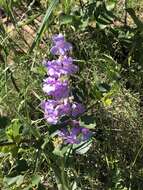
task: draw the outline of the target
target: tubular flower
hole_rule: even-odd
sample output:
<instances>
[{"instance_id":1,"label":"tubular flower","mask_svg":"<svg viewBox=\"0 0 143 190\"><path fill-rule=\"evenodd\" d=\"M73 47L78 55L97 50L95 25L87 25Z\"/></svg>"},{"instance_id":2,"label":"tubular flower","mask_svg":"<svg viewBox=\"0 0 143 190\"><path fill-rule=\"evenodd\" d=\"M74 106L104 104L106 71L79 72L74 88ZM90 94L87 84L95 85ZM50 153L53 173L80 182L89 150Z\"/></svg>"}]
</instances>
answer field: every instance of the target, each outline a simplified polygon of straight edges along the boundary
<instances>
[{"instance_id":1,"label":"tubular flower","mask_svg":"<svg viewBox=\"0 0 143 190\"><path fill-rule=\"evenodd\" d=\"M57 60L54 60L46 62L44 64L47 69L47 73L49 76L57 78L62 76L63 75L71 75L77 72L78 71L78 67L77 66L73 64L73 59L70 57L65 56Z\"/></svg>"},{"instance_id":2,"label":"tubular flower","mask_svg":"<svg viewBox=\"0 0 143 190\"><path fill-rule=\"evenodd\" d=\"M65 115L70 115L71 108L70 103L64 100L63 102L58 101L54 100L46 100L48 101L43 101L41 105L41 106L44 111L44 117L50 125L51 124L57 124L60 118L61 117Z\"/></svg>"},{"instance_id":3,"label":"tubular flower","mask_svg":"<svg viewBox=\"0 0 143 190\"><path fill-rule=\"evenodd\" d=\"M68 51L72 50L72 45L70 43L66 42L63 35L61 34L57 35L54 35L53 37L53 41L54 45L51 49L51 53L54 55L65 55Z\"/></svg>"},{"instance_id":4,"label":"tubular flower","mask_svg":"<svg viewBox=\"0 0 143 190\"><path fill-rule=\"evenodd\" d=\"M69 96L69 90L68 81L63 81L63 82L59 80L54 79L56 78L49 77L45 79L44 80L43 86L43 90L46 94L47 92L47 95L53 96L55 99L59 99L64 98Z\"/></svg>"},{"instance_id":5,"label":"tubular flower","mask_svg":"<svg viewBox=\"0 0 143 190\"><path fill-rule=\"evenodd\" d=\"M59 34L60 35L54 35L52 39L53 41L53 46L51 49L51 53L54 55L59 55L59 58L56 60L48 61L44 61L43 64L46 68L48 77L47 78L43 80L43 90L47 95L51 97L50 99L46 100L41 103L41 106L44 111L44 117L49 124L54 125L60 123L60 119L64 116L68 116L68 117L72 119L67 124L70 125L70 128L64 126L58 131L58 135L62 138L63 138L64 142L70 144L77 144L83 141L87 141L91 136L91 132L87 129L83 127L80 126L79 121L75 120L72 120L73 119L71 118L76 118L82 114L83 114L85 110L84 106L80 103L74 102L71 97L71 92L69 83L68 79L70 75L74 74L79 70L78 66L74 65L72 57L68 57L68 53L72 50L72 46L70 43L66 42L63 35Z\"/></svg>"},{"instance_id":6,"label":"tubular flower","mask_svg":"<svg viewBox=\"0 0 143 190\"><path fill-rule=\"evenodd\" d=\"M58 134L59 134L59 136L65 140L65 143L74 144L78 144L84 141L87 141L91 136L91 131L90 133L89 129L80 127L79 126L77 127L73 127L70 129L64 128L60 130Z\"/></svg>"},{"instance_id":7,"label":"tubular flower","mask_svg":"<svg viewBox=\"0 0 143 190\"><path fill-rule=\"evenodd\" d=\"M85 108L82 104L78 103L73 103L72 106L72 116L75 117L79 116L80 115L85 112Z\"/></svg>"}]
</instances>

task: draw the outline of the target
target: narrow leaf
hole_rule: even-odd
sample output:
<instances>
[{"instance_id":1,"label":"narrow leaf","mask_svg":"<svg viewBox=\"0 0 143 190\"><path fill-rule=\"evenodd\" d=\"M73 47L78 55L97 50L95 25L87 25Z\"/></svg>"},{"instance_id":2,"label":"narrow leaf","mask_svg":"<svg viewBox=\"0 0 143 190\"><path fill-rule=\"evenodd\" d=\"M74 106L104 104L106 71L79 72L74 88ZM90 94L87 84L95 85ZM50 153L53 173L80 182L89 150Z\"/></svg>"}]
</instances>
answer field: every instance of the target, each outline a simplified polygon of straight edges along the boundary
<instances>
[{"instance_id":1,"label":"narrow leaf","mask_svg":"<svg viewBox=\"0 0 143 190\"><path fill-rule=\"evenodd\" d=\"M59 1L60 0L52 0L50 6L49 4L49 8L48 8L43 20L40 26L35 38L29 51L29 53L31 53L35 47L40 41L42 35L44 31L45 27L48 22L48 20L53 10L56 6Z\"/></svg>"}]
</instances>

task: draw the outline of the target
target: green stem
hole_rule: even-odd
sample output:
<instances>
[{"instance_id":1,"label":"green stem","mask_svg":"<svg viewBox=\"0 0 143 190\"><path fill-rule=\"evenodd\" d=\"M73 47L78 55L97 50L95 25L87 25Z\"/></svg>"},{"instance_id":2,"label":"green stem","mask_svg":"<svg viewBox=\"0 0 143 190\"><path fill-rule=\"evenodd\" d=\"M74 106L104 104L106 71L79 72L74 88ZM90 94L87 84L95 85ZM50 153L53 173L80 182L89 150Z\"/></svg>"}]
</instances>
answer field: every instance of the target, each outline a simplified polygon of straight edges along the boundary
<instances>
[{"instance_id":1,"label":"green stem","mask_svg":"<svg viewBox=\"0 0 143 190\"><path fill-rule=\"evenodd\" d=\"M64 163L64 158L61 158L61 176L63 187L64 190L69 190L70 189L68 183L67 177L68 177L65 172L65 163L64 165L65 161Z\"/></svg>"},{"instance_id":2,"label":"green stem","mask_svg":"<svg viewBox=\"0 0 143 190\"><path fill-rule=\"evenodd\" d=\"M64 163L64 158L61 158L60 161L59 173L57 176L57 168L54 168L54 171L56 178L58 190L71 190L71 188L69 186L68 177L66 173L65 172L65 163L64 165L65 161Z\"/></svg>"},{"instance_id":3,"label":"green stem","mask_svg":"<svg viewBox=\"0 0 143 190\"><path fill-rule=\"evenodd\" d=\"M55 161L55 158L54 160L52 155L49 155L47 158L47 156L44 152L44 156L47 162L51 167L55 175L56 182L57 184L58 190L71 190L70 185L69 187L68 177L66 173L65 172L65 165L64 158L61 158L59 162L58 161L58 165Z\"/></svg>"}]
</instances>

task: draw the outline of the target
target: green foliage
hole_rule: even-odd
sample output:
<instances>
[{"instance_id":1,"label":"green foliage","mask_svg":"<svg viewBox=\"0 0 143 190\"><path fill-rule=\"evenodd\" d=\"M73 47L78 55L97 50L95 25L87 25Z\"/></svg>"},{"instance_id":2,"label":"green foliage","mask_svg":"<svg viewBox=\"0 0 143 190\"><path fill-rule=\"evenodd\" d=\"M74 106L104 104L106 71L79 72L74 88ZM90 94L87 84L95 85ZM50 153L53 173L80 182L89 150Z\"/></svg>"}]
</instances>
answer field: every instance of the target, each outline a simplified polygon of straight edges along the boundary
<instances>
[{"instance_id":1,"label":"green foliage","mask_svg":"<svg viewBox=\"0 0 143 190\"><path fill-rule=\"evenodd\" d=\"M46 25L47 25L49 18L53 10L57 4L58 2L58 0L54 0L50 2L52 3L50 4L48 9L47 10L43 20L39 29L37 33L33 43L30 49L30 53L32 51L42 37L42 34Z\"/></svg>"},{"instance_id":2,"label":"green foliage","mask_svg":"<svg viewBox=\"0 0 143 190\"><path fill-rule=\"evenodd\" d=\"M124 5L120 1L112 0L83 0L79 1L71 0L57 1L38 0L32 1L10 1L0 0L0 110L0 189L19 190L41 189L78 190L83 189L132 190L137 189L142 190L143 184L143 168L142 164L143 146L143 122L142 118L143 114L143 56L142 51L143 47L142 16L136 0L132 1L126 1ZM73 45L73 51L75 62L80 68L78 75L72 76L71 80L73 88L72 91L78 101L84 103L87 109L85 113L79 119L81 125L91 130L94 134L91 141L72 146L63 145L60 138L57 138L56 128L51 128L43 118L43 114L40 105L41 101L44 97L41 87L42 80L46 73L41 63L44 58L51 59L49 51L51 44L50 39L52 35L59 32L63 33L66 37ZM140 2L140 9L143 8Z\"/></svg>"}]
</instances>

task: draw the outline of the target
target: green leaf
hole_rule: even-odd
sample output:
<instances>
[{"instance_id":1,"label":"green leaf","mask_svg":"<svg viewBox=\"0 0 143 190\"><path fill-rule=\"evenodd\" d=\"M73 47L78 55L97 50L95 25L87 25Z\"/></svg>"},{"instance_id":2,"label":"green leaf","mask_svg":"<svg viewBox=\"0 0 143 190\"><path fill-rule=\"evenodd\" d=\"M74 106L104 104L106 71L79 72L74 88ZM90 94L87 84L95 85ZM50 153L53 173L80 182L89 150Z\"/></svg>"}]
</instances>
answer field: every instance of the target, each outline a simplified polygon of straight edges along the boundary
<instances>
[{"instance_id":1,"label":"green leaf","mask_svg":"<svg viewBox=\"0 0 143 190\"><path fill-rule=\"evenodd\" d=\"M41 176L37 175L33 175L31 179L32 185L34 186L38 186L38 184L39 184L41 180Z\"/></svg>"},{"instance_id":2,"label":"green leaf","mask_svg":"<svg viewBox=\"0 0 143 190\"><path fill-rule=\"evenodd\" d=\"M90 129L94 129L96 126L96 124L94 116L90 115L85 115L81 117L80 121L80 125L86 128Z\"/></svg>"},{"instance_id":3,"label":"green leaf","mask_svg":"<svg viewBox=\"0 0 143 190\"><path fill-rule=\"evenodd\" d=\"M75 152L79 154L85 154L90 148L92 144L92 140L85 142L83 142L77 145L73 145L73 149L75 149Z\"/></svg>"},{"instance_id":4,"label":"green leaf","mask_svg":"<svg viewBox=\"0 0 143 190\"><path fill-rule=\"evenodd\" d=\"M86 128L90 129L94 129L96 126L96 124L94 123L89 124L85 124L85 123L80 121L80 125Z\"/></svg>"},{"instance_id":5,"label":"green leaf","mask_svg":"<svg viewBox=\"0 0 143 190\"><path fill-rule=\"evenodd\" d=\"M34 127L31 127L30 130L33 136L37 139L41 138L40 137L40 133L38 129Z\"/></svg>"},{"instance_id":6,"label":"green leaf","mask_svg":"<svg viewBox=\"0 0 143 190\"><path fill-rule=\"evenodd\" d=\"M18 142L20 138L20 129L21 125L18 119L13 119L15 120L12 120L11 124L7 129L6 133L9 140L14 140Z\"/></svg>"},{"instance_id":7,"label":"green leaf","mask_svg":"<svg viewBox=\"0 0 143 190\"><path fill-rule=\"evenodd\" d=\"M6 1L4 0L0 0L0 7L6 8L7 6L6 5Z\"/></svg>"},{"instance_id":8,"label":"green leaf","mask_svg":"<svg viewBox=\"0 0 143 190\"><path fill-rule=\"evenodd\" d=\"M10 186L11 185L16 183L17 186L19 186L23 183L24 177L25 176L19 175L15 177L5 177L4 179L4 183L5 183Z\"/></svg>"},{"instance_id":9,"label":"green leaf","mask_svg":"<svg viewBox=\"0 0 143 190\"><path fill-rule=\"evenodd\" d=\"M59 19L60 21L61 26L63 23L63 25L70 24L73 22L73 16L69 15L61 15Z\"/></svg>"},{"instance_id":10,"label":"green leaf","mask_svg":"<svg viewBox=\"0 0 143 190\"><path fill-rule=\"evenodd\" d=\"M8 139L7 138L6 134L5 129L0 129L0 141L4 141Z\"/></svg>"},{"instance_id":11,"label":"green leaf","mask_svg":"<svg viewBox=\"0 0 143 190\"><path fill-rule=\"evenodd\" d=\"M105 5L106 5L106 9L109 11L113 10L114 9L116 4L116 0L106 0Z\"/></svg>"},{"instance_id":12,"label":"green leaf","mask_svg":"<svg viewBox=\"0 0 143 190\"><path fill-rule=\"evenodd\" d=\"M99 23L98 21L97 24L97 28L102 29L102 30L106 28L107 26L107 25Z\"/></svg>"},{"instance_id":13,"label":"green leaf","mask_svg":"<svg viewBox=\"0 0 143 190\"><path fill-rule=\"evenodd\" d=\"M60 0L52 0L49 6L49 8L48 8L43 20L40 26L35 38L29 51L30 54L38 43L39 43L41 38L42 38L42 35L44 31L46 25L48 24L49 18L52 12L56 6L59 1Z\"/></svg>"},{"instance_id":14,"label":"green leaf","mask_svg":"<svg viewBox=\"0 0 143 190\"><path fill-rule=\"evenodd\" d=\"M40 65L41 66L36 67L32 67L31 70L32 72L38 74L42 76L45 76L46 72L45 68L44 67Z\"/></svg>"},{"instance_id":15,"label":"green leaf","mask_svg":"<svg viewBox=\"0 0 143 190\"><path fill-rule=\"evenodd\" d=\"M50 139L49 136L49 134L44 137L44 142L41 146L42 149L44 150L45 147L48 143Z\"/></svg>"},{"instance_id":16,"label":"green leaf","mask_svg":"<svg viewBox=\"0 0 143 190\"><path fill-rule=\"evenodd\" d=\"M102 101L105 107L106 106L110 106L112 103L112 99L110 98L103 98Z\"/></svg>"},{"instance_id":17,"label":"green leaf","mask_svg":"<svg viewBox=\"0 0 143 190\"><path fill-rule=\"evenodd\" d=\"M110 90L110 86L108 84L104 83L100 83L98 84L97 85L97 86L100 92L104 93Z\"/></svg>"},{"instance_id":18,"label":"green leaf","mask_svg":"<svg viewBox=\"0 0 143 190\"><path fill-rule=\"evenodd\" d=\"M106 18L102 16L100 16L97 20L98 23L104 25L112 24L111 23L111 21L110 21Z\"/></svg>"},{"instance_id":19,"label":"green leaf","mask_svg":"<svg viewBox=\"0 0 143 190\"><path fill-rule=\"evenodd\" d=\"M7 145L9 146L5 146L0 149L0 153L1 152L5 154L6 153L7 154L8 152L8 155L11 151L12 153L18 151L16 149L18 148L14 145Z\"/></svg>"},{"instance_id":20,"label":"green leaf","mask_svg":"<svg viewBox=\"0 0 143 190\"><path fill-rule=\"evenodd\" d=\"M56 147L53 152L53 154L58 155L56 156L64 157L65 153L68 151L69 147L67 146L66 146L62 148L58 147Z\"/></svg>"}]
</instances>

